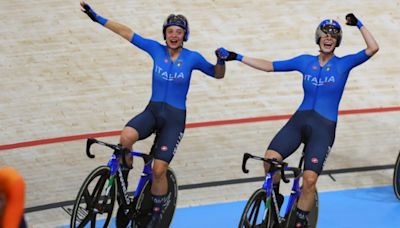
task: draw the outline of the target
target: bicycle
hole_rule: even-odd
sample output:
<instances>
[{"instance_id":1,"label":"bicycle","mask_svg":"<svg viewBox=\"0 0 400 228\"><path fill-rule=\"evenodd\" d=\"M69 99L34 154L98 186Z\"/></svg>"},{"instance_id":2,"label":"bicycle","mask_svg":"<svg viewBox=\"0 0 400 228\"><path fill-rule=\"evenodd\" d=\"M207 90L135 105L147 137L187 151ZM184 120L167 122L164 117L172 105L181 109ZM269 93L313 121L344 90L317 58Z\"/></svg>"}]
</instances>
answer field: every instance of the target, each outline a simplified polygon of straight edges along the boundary
<instances>
[{"instance_id":1,"label":"bicycle","mask_svg":"<svg viewBox=\"0 0 400 228\"><path fill-rule=\"evenodd\" d=\"M397 158L396 161L394 168L393 179L393 184L394 192L397 198L400 200L400 150Z\"/></svg>"},{"instance_id":2,"label":"bicycle","mask_svg":"<svg viewBox=\"0 0 400 228\"><path fill-rule=\"evenodd\" d=\"M106 165L99 166L88 175L81 186L76 198L72 211L70 225L72 227L86 227L88 224L91 227L98 227L101 221L104 220L103 227L108 227L113 213L115 201L118 198L119 208L117 214L124 213L123 218L127 218L127 221L117 221L117 227L143 227L150 221L152 212L151 186L152 180L152 165L154 144L149 154L123 149L120 145L116 145L103 142L93 138L88 138L86 145L86 155L90 158L95 158L95 155L90 153L91 146L96 143L111 148L114 152ZM121 166L119 161L121 157L126 166L125 156L128 154L135 157L142 157L145 165L133 196L129 196L126 187L126 181L122 173ZM164 214L162 222L162 227L168 227L173 217L176 206L178 186L176 176L172 169L168 168L167 172L168 186L168 193L170 197L170 202Z\"/></svg>"},{"instance_id":3,"label":"bicycle","mask_svg":"<svg viewBox=\"0 0 400 228\"><path fill-rule=\"evenodd\" d=\"M246 168L246 164L249 158L266 162L271 165L269 171L265 176L265 180L261 188L257 189L251 196L247 202L241 217L239 224L239 228L254 228L258 227L267 228L291 228L295 226L296 212L296 208L301 192L300 180L303 172L301 168L304 160L304 153L301 158L298 167L288 167L288 163L282 162L275 159L267 159L249 154L250 153L245 153L243 157L242 166L242 172L247 173L250 171ZM282 181L285 183L291 182L286 178L285 171L289 171L293 172L293 176L294 178L290 195L286 206L283 211L285 211L283 216L280 215L280 210L275 193L273 190L273 177L275 173L280 172ZM316 192L314 205L308 216L309 227L316 227L318 216L319 201L318 200L318 192Z\"/></svg>"}]
</instances>

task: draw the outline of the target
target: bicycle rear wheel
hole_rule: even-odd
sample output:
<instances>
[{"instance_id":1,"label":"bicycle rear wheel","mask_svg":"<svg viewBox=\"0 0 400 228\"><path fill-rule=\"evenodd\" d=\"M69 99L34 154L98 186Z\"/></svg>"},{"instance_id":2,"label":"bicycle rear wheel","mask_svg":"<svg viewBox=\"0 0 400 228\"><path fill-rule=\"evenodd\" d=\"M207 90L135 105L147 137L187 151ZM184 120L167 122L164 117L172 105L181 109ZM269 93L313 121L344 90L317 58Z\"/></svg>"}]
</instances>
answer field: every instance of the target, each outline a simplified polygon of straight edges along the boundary
<instances>
[{"instance_id":1,"label":"bicycle rear wheel","mask_svg":"<svg viewBox=\"0 0 400 228\"><path fill-rule=\"evenodd\" d=\"M239 222L239 228L247 228L266 227L267 223L266 218L268 214L269 208L266 208L267 202L266 196L266 192L264 189L260 188L255 191L251 196L247 202Z\"/></svg>"},{"instance_id":2,"label":"bicycle rear wheel","mask_svg":"<svg viewBox=\"0 0 400 228\"><path fill-rule=\"evenodd\" d=\"M393 180L393 184L394 192L397 198L400 200L400 152L399 152L394 168Z\"/></svg>"},{"instance_id":3,"label":"bicycle rear wheel","mask_svg":"<svg viewBox=\"0 0 400 228\"><path fill-rule=\"evenodd\" d=\"M133 228L143 227L150 221L152 213L153 202L151 196L151 181L146 182L139 195L138 200L136 206L136 211L138 212L134 219L132 223ZM172 169L168 168L167 172L168 188L168 192L170 201L166 210L163 215L163 219L160 227L169 227L170 224L173 218L174 212L175 212L178 194L178 186L176 176Z\"/></svg>"},{"instance_id":4,"label":"bicycle rear wheel","mask_svg":"<svg viewBox=\"0 0 400 228\"><path fill-rule=\"evenodd\" d=\"M318 218L319 208L319 203L318 192L316 189L314 205L309 214L308 215L308 224L310 228L314 228L317 227ZM284 227L290 228L294 227L296 218L296 211L298 200L298 198L293 204L287 220L286 226Z\"/></svg>"},{"instance_id":5,"label":"bicycle rear wheel","mask_svg":"<svg viewBox=\"0 0 400 228\"><path fill-rule=\"evenodd\" d=\"M91 172L87 177L83 183L77 195L72 211L70 227L83 227L88 226L93 227L97 227L100 225L95 223L98 220L105 220L103 226L104 227L108 227L112 214L116 197L116 190L115 181L113 184L108 195L105 195L105 190L108 185L108 181L110 177L110 168L107 166L100 166Z\"/></svg>"},{"instance_id":6,"label":"bicycle rear wheel","mask_svg":"<svg viewBox=\"0 0 400 228\"><path fill-rule=\"evenodd\" d=\"M168 194L170 194L170 202L163 216L162 227L169 227L172 220L175 212L178 195L178 185L176 176L173 170L169 168L167 171L168 189Z\"/></svg>"}]
</instances>

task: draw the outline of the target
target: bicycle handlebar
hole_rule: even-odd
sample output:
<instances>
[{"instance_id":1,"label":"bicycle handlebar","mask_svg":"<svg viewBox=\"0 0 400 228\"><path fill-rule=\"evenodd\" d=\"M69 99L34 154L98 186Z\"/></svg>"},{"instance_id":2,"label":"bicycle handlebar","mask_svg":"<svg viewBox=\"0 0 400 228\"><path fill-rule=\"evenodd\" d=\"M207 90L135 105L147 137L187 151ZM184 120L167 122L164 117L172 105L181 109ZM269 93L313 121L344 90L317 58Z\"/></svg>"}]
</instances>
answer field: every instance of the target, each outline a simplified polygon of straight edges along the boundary
<instances>
[{"instance_id":1,"label":"bicycle handlebar","mask_svg":"<svg viewBox=\"0 0 400 228\"><path fill-rule=\"evenodd\" d=\"M248 159L254 156L250 155L252 154L246 153L243 155L242 166L242 170L244 173L248 173L249 171L250 170L246 169L246 164Z\"/></svg>"},{"instance_id":2,"label":"bicycle handlebar","mask_svg":"<svg viewBox=\"0 0 400 228\"><path fill-rule=\"evenodd\" d=\"M121 155L125 158L121 160L124 162L122 163L127 166L125 155L130 152L133 156L137 156L143 158L143 159L146 164L154 158L151 155L145 154L138 152L130 151L126 148L125 148L120 145L112 144L101 141L94 138L88 138L87 140L86 149L86 153L89 158L95 158L95 155L90 153L90 149L93 144L99 144L121 152Z\"/></svg>"},{"instance_id":3,"label":"bicycle handlebar","mask_svg":"<svg viewBox=\"0 0 400 228\"><path fill-rule=\"evenodd\" d=\"M300 174L302 169L293 167L288 167L288 163L277 161L279 160L273 159L268 159L261 157L252 155L248 153L246 153L243 155L242 166L242 170L244 173L248 173L250 171L246 168L246 164L249 158L251 158L257 160L258 160L269 163L271 166L272 171L273 169L280 170L282 179L285 183L289 183L289 180L286 178L285 171L286 170L292 171L296 179Z\"/></svg>"},{"instance_id":4,"label":"bicycle handlebar","mask_svg":"<svg viewBox=\"0 0 400 228\"><path fill-rule=\"evenodd\" d=\"M110 144L105 142L100 141L94 138L88 138L87 140L86 149L86 153L89 158L95 158L95 155L90 153L90 148L94 143L109 147L110 148L116 150L120 150L124 149L120 146L114 144Z\"/></svg>"},{"instance_id":5,"label":"bicycle handlebar","mask_svg":"<svg viewBox=\"0 0 400 228\"><path fill-rule=\"evenodd\" d=\"M88 138L86 144L86 155L90 158L95 158L95 155L90 153L90 149L91 145L97 142L97 140L93 138Z\"/></svg>"}]
</instances>

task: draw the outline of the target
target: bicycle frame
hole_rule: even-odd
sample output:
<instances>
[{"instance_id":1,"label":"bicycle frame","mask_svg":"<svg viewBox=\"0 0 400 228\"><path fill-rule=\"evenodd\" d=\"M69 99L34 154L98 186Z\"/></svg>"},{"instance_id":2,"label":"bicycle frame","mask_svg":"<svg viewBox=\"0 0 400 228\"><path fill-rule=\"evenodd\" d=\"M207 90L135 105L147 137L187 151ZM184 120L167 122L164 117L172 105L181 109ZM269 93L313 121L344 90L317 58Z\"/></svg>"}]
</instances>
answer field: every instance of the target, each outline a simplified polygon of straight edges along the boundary
<instances>
[{"instance_id":1,"label":"bicycle frame","mask_svg":"<svg viewBox=\"0 0 400 228\"><path fill-rule=\"evenodd\" d=\"M271 205L270 200L275 200L274 204L275 206L274 210L275 210L278 220L279 224L280 224L285 221L291 210L292 206L296 200L300 197L301 192L300 183L300 175L293 180L292 189L291 187L291 192L287 206L285 208L285 212L283 216L280 215L280 213L279 209L277 205L275 193L273 193L273 177L277 171L271 171L266 174L265 180L262 186L262 187L266 192L266 199L268 199L266 204L266 208L270 208ZM286 166L285 171L292 171L292 167L287 167Z\"/></svg>"},{"instance_id":2,"label":"bicycle frame","mask_svg":"<svg viewBox=\"0 0 400 228\"><path fill-rule=\"evenodd\" d=\"M96 143L110 148L115 149L106 165L102 165L93 170L85 179L79 190L71 212L71 227L85 227L90 223L91 228L96 226L97 219L101 217L105 217L105 221L104 226L108 226L113 214L115 202L117 201L119 205L116 215L116 225L119 227L125 227L129 225L132 227L142 227L149 223L152 215L153 203L151 189L153 177L152 164L153 163L154 143L149 155L134 151L130 151L120 145L110 144L92 138L88 138L86 146L86 153L89 158L95 158L95 155L90 153L91 146ZM177 184L176 177L172 169L168 168L166 173L168 184L168 204L164 212L165 217L161 221L162 227L169 227L173 217L176 207L178 185ZM126 160L128 156L137 157L141 157L144 162L144 167L133 194L127 192L127 178L128 170L123 167L129 167Z\"/></svg>"},{"instance_id":3,"label":"bicycle frame","mask_svg":"<svg viewBox=\"0 0 400 228\"><path fill-rule=\"evenodd\" d=\"M290 211L291 208L295 201L299 198L301 194L300 181L300 176L296 178L293 181L291 192L290 197L289 195L289 200L285 210L284 217L286 217L289 215Z\"/></svg>"},{"instance_id":4,"label":"bicycle frame","mask_svg":"<svg viewBox=\"0 0 400 228\"><path fill-rule=\"evenodd\" d=\"M274 202L275 208L271 208L271 209L275 210L276 217L279 224L283 224L287 218L290 212L293 205L300 196L301 192L300 183L301 171L301 167L303 163L303 156L300 160L299 164L299 168L293 167L288 167L286 162L280 162L274 159L265 159L261 157L250 155L252 154L245 153L243 158L242 169L244 173L248 173L248 170L245 168L248 158L251 158L269 163L271 166L269 172L265 175L265 180L262 186L266 193L266 203L265 208L270 208L271 202L271 198ZM279 171L281 174L282 182L289 183L289 181L285 175L285 171L292 171L294 176L291 192L287 206L286 205L284 216L281 216L276 199L275 193L273 191L273 176ZM266 217L266 215L263 216Z\"/></svg>"},{"instance_id":5,"label":"bicycle frame","mask_svg":"<svg viewBox=\"0 0 400 228\"><path fill-rule=\"evenodd\" d=\"M122 174L121 165L119 161L120 158L125 156L125 153L119 154L114 153L111 157L107 164L108 167L110 167L110 176L107 188L106 189L106 195L109 196L112 185L113 186L117 172L121 184L116 183L118 188L118 189L122 189L123 201L122 201L124 206L128 206L132 203L128 195L127 187L125 185L125 179ZM143 170L135 191L133 197L135 200L139 195L144 186L147 181L152 181L152 163L153 157L150 155L135 151L129 151L130 155L134 157L141 157L144 161L144 165ZM122 151L122 147L100 141L96 139L91 138L87 140L86 154L89 158L93 158L96 156L90 153L90 149L91 145L95 143L106 146L113 149L118 151Z\"/></svg>"}]
</instances>

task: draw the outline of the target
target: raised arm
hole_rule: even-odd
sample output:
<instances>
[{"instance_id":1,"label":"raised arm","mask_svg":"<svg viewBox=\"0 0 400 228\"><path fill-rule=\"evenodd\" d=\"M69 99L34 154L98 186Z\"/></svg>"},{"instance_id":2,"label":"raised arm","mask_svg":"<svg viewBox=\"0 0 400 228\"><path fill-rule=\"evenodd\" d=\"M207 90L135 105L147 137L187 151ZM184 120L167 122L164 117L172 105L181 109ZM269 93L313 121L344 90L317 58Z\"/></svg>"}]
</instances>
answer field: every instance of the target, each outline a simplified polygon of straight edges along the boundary
<instances>
[{"instance_id":1,"label":"raised arm","mask_svg":"<svg viewBox=\"0 0 400 228\"><path fill-rule=\"evenodd\" d=\"M241 62L253 68L264 71L268 72L272 72L274 69L273 70L273 65L271 61L258 58L248 57L246 57L240 54L234 53L236 52L229 51L224 48L218 48L216 52L218 58L225 61L229 61L236 60Z\"/></svg>"},{"instance_id":2,"label":"raised arm","mask_svg":"<svg viewBox=\"0 0 400 228\"><path fill-rule=\"evenodd\" d=\"M102 25L112 31L129 41L133 38L134 33L133 30L126 26L117 22L104 18L96 13L86 2L82 1L81 0L80 4L82 8L81 10L90 17L93 21L98 23Z\"/></svg>"},{"instance_id":3,"label":"raised arm","mask_svg":"<svg viewBox=\"0 0 400 228\"><path fill-rule=\"evenodd\" d=\"M362 35L367 46L366 50L366 54L369 56L373 56L377 51L378 53L379 48L378 44L372 35L369 31L362 23L359 19L357 19L353 13L350 13L346 15L346 24L352 26L356 26L359 28Z\"/></svg>"}]
</instances>

